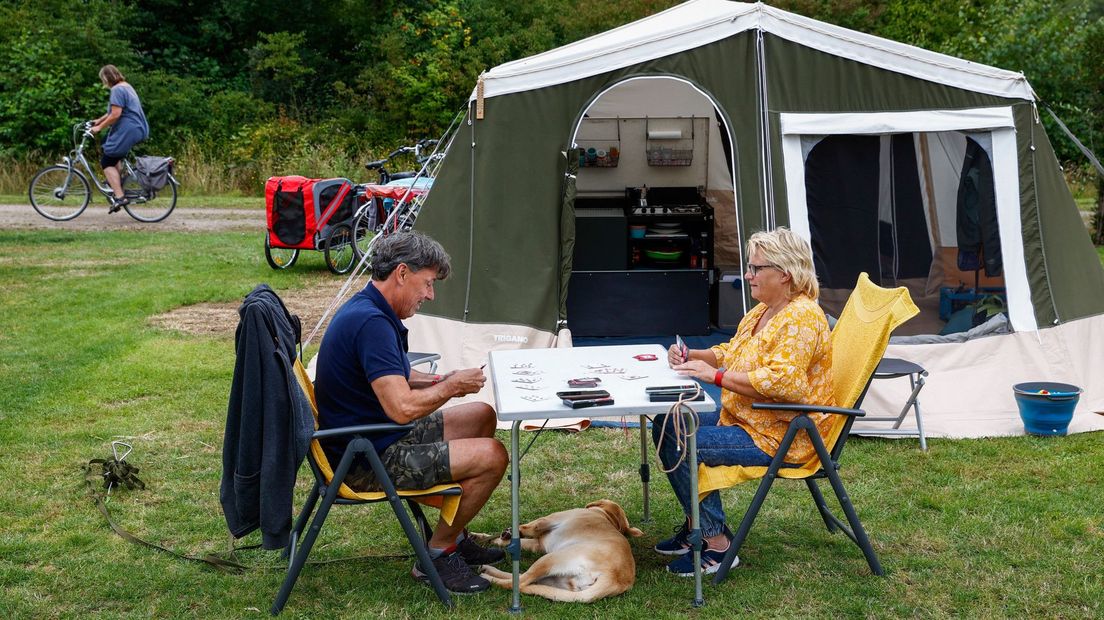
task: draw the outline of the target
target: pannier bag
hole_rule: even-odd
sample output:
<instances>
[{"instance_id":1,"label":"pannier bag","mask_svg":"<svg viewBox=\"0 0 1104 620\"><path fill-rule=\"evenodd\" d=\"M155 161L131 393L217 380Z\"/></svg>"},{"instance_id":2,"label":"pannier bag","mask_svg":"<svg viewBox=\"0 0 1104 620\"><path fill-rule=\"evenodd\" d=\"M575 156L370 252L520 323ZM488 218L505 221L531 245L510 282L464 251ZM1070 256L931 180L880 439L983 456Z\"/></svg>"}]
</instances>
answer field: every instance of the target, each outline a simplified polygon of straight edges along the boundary
<instances>
[{"instance_id":1,"label":"pannier bag","mask_svg":"<svg viewBox=\"0 0 1104 620\"><path fill-rule=\"evenodd\" d=\"M352 182L345 178L325 179L312 179L295 175L269 178L266 183L266 205L269 242L272 247L310 249L317 249L318 235L329 227L352 219L355 212L355 194Z\"/></svg>"},{"instance_id":2,"label":"pannier bag","mask_svg":"<svg viewBox=\"0 0 1104 620\"><path fill-rule=\"evenodd\" d=\"M142 156L136 158L134 170L137 181L146 191L156 191L161 189L167 184L174 162L172 157Z\"/></svg>"}]
</instances>

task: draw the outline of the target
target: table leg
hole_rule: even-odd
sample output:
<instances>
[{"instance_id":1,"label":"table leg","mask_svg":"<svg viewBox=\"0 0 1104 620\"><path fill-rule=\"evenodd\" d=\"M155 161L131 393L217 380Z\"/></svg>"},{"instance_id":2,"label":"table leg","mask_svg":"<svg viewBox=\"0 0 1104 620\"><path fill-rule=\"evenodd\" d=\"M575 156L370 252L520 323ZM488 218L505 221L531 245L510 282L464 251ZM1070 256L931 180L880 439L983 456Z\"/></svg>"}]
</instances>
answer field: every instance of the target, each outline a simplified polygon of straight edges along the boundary
<instances>
[{"instance_id":1,"label":"table leg","mask_svg":"<svg viewBox=\"0 0 1104 620\"><path fill-rule=\"evenodd\" d=\"M643 516L642 523L650 523L650 511L649 488L650 477L649 460L649 444L647 436L647 426L648 418L644 414L639 417L640 423L640 441L641 455L640 476L642 481L643 493Z\"/></svg>"},{"instance_id":2,"label":"table leg","mask_svg":"<svg viewBox=\"0 0 1104 620\"><path fill-rule=\"evenodd\" d=\"M520 553L521 549L520 540L519 494L520 486L520 463L519 437L521 421L514 421L511 430L511 471L510 476L511 498L511 542L508 549L512 559L512 602L509 612L515 614L521 612L519 583L520 577Z\"/></svg>"},{"instance_id":3,"label":"table leg","mask_svg":"<svg viewBox=\"0 0 1104 620\"><path fill-rule=\"evenodd\" d=\"M691 530L692 550L694 562L694 578L695 586L692 606L696 608L704 606L701 565L702 539L700 528L700 514L698 498L698 466L695 416L691 411L683 414L686 420L690 474L691 520Z\"/></svg>"}]
</instances>

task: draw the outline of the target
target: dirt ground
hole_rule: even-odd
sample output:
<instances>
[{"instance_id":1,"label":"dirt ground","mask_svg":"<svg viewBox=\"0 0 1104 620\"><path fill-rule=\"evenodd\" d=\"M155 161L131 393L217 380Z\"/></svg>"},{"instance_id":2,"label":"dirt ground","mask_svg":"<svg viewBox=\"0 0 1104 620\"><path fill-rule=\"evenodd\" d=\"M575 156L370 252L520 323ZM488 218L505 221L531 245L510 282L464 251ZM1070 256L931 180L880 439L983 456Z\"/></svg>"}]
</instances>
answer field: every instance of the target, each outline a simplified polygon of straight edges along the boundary
<instances>
[{"instance_id":1,"label":"dirt ground","mask_svg":"<svg viewBox=\"0 0 1104 620\"><path fill-rule=\"evenodd\" d=\"M166 220L158 223L142 223L132 219L123 211L108 215L106 205L93 203L79 217L67 222L55 222L43 218L29 205L0 205L0 229L60 229L81 231L148 230L181 232L226 231L263 231L265 212L259 209L176 208ZM233 337L239 318L237 312L240 302L225 303L204 303L181 307L149 319L150 324L159 328L193 334L220 337ZM291 312L301 317L305 340L346 280L326 272L317 274L317 279L304 288L277 291ZM354 289L363 288L363 282Z\"/></svg>"},{"instance_id":2,"label":"dirt ground","mask_svg":"<svg viewBox=\"0 0 1104 620\"><path fill-rule=\"evenodd\" d=\"M156 223L144 223L136 221L124 211L109 214L106 203L93 202L81 215L71 221L55 222L42 217L29 204L19 205L0 205L0 229L59 229L83 231L130 230L147 230L185 232L244 230L263 230L265 223L265 212L261 209L176 208L164 221Z\"/></svg>"}]
</instances>

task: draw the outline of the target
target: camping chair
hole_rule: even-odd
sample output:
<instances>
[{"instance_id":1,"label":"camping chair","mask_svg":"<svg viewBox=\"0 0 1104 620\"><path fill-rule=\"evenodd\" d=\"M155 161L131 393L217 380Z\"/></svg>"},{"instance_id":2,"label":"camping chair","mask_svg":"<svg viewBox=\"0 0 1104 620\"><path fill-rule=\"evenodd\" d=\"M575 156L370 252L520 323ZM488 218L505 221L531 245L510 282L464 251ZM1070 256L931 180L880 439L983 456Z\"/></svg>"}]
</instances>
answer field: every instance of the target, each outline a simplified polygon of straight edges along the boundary
<instances>
[{"instance_id":1,"label":"camping chair","mask_svg":"<svg viewBox=\"0 0 1104 620\"><path fill-rule=\"evenodd\" d=\"M438 353L412 352L408 352L407 354L409 362L412 367L424 364L429 364L429 374L436 374L437 362L442 356Z\"/></svg>"},{"instance_id":2,"label":"camping chair","mask_svg":"<svg viewBox=\"0 0 1104 620\"><path fill-rule=\"evenodd\" d=\"M858 408L885 349L892 330L919 312L904 287L884 289L875 285L862 273L831 335L832 351L833 390L836 402L851 406L845 407L776 403L754 403L752 408L793 412L798 414L791 422L775 456L768 467L699 466L699 491L701 499L713 491L749 480L762 478L757 491L714 578L714 584L725 580L731 564L746 538L768 492L777 477L804 480L830 533L839 528L861 548L873 573L880 576L884 573L838 474L840 457L854 419L866 415ZM784 458L798 432L808 433L817 455L799 466L785 465ZM816 479L828 478L845 514L850 527L829 511ZM815 412L838 414L826 438L822 439L814 423L806 414Z\"/></svg>"},{"instance_id":3,"label":"camping chair","mask_svg":"<svg viewBox=\"0 0 1104 620\"><path fill-rule=\"evenodd\" d=\"M422 490L396 490L371 442L362 435L406 429L411 426L390 423L354 426L314 431L307 457L315 480L307 500L292 529L290 541L285 553L290 562L288 572L271 609L273 615L280 614L333 504L362 504L388 501L440 601L450 608L454 604L428 555L427 542L432 533L427 521L417 502L439 507L442 518L451 523L455 515L462 490L460 484L445 484ZM357 492L343 483L356 455L363 455L368 458L374 473L384 490L376 492ZM332 468L319 440L323 438L354 434L359 436L351 440L336 470ZM313 385L300 362L295 360L295 371L300 385L310 400L317 428L318 413ZM320 497L322 502L304 538L303 531ZM422 531L417 530L402 504L404 498Z\"/></svg>"},{"instance_id":4,"label":"camping chair","mask_svg":"<svg viewBox=\"0 0 1104 620\"><path fill-rule=\"evenodd\" d=\"M925 378L930 373L921 366L911 361L897 358L882 358L872 378L877 379L892 379L908 377L911 391L898 415L865 417L863 422L893 422L892 428L862 428L854 433L867 436L893 436L918 437L920 446L923 451L927 451L927 446L918 396L925 383ZM902 428L902 424L908 415L911 409L916 423L915 428Z\"/></svg>"}]
</instances>

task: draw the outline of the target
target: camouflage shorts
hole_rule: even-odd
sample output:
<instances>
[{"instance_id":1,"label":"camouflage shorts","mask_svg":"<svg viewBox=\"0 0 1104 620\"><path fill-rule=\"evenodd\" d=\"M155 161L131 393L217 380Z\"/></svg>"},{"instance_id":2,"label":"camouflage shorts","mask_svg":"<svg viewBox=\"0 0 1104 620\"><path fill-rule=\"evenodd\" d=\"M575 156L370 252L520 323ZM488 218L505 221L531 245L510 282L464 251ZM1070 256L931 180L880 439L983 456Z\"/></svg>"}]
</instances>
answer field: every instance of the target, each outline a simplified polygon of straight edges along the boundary
<instances>
[{"instance_id":1,"label":"camouflage shorts","mask_svg":"<svg viewBox=\"0 0 1104 620\"><path fill-rule=\"evenodd\" d=\"M451 482L451 475L448 445L444 440L444 420L441 410L414 422L414 429L382 452L381 460L396 489L422 489L446 482ZM381 489L374 474L366 464L356 461L347 476L345 481L351 488L362 491L377 491Z\"/></svg>"}]
</instances>

